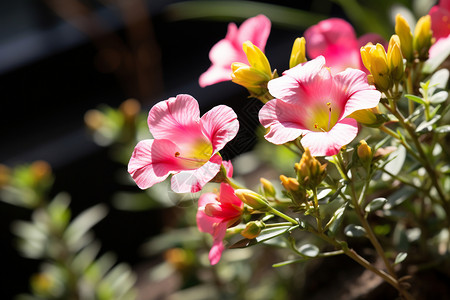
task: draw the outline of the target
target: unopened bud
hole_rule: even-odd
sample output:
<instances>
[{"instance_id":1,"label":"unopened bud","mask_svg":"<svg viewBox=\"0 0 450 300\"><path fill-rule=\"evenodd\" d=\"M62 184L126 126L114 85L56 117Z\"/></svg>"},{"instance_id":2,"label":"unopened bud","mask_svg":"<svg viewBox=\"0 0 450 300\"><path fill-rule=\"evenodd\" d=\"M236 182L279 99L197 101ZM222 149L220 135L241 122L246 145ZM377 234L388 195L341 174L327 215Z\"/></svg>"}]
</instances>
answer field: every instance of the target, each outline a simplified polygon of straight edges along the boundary
<instances>
[{"instance_id":1,"label":"unopened bud","mask_svg":"<svg viewBox=\"0 0 450 300\"><path fill-rule=\"evenodd\" d=\"M276 194L275 188L274 187L272 183L268 180L264 178L260 178L260 181L262 188L263 193L265 197L270 198L274 198Z\"/></svg>"},{"instance_id":2,"label":"unopened bud","mask_svg":"<svg viewBox=\"0 0 450 300\"><path fill-rule=\"evenodd\" d=\"M4 187L4 186L8 185L11 179L11 169L5 165L1 164L0 165L0 188Z\"/></svg>"},{"instance_id":3,"label":"unopened bud","mask_svg":"<svg viewBox=\"0 0 450 300\"><path fill-rule=\"evenodd\" d=\"M403 57L401 52L400 41L398 35L392 35L389 44L387 56L389 69L390 71L391 77L395 83L399 83L403 79L404 71Z\"/></svg>"},{"instance_id":4,"label":"unopened bud","mask_svg":"<svg viewBox=\"0 0 450 300\"><path fill-rule=\"evenodd\" d=\"M374 107L374 108L358 110L349 115L348 117L354 119L358 122L366 126L374 128L378 128L390 119L387 116L383 114L379 111L378 107Z\"/></svg>"},{"instance_id":5,"label":"unopened bud","mask_svg":"<svg viewBox=\"0 0 450 300\"><path fill-rule=\"evenodd\" d=\"M269 202L262 196L257 193L247 189L237 189L236 191L235 189L235 194L242 202L251 207L257 210L263 211L267 210L270 206Z\"/></svg>"},{"instance_id":6,"label":"unopened bud","mask_svg":"<svg viewBox=\"0 0 450 300\"><path fill-rule=\"evenodd\" d=\"M141 107L141 106L138 100L131 98L125 101L119 106L119 110L121 111L124 116L126 121L130 121L134 120L137 115L139 114Z\"/></svg>"},{"instance_id":7,"label":"unopened bud","mask_svg":"<svg viewBox=\"0 0 450 300\"><path fill-rule=\"evenodd\" d=\"M285 175L280 175L280 179L283 186L286 190L286 191L293 192L291 191L296 191L298 190L300 186L298 180L294 178L290 177L286 177Z\"/></svg>"},{"instance_id":8,"label":"unopened bud","mask_svg":"<svg viewBox=\"0 0 450 300\"><path fill-rule=\"evenodd\" d=\"M417 23L414 31L413 46L414 49L417 53L420 60L424 61L428 59L428 53L432 43L431 16L427 15L420 18Z\"/></svg>"},{"instance_id":9,"label":"unopened bud","mask_svg":"<svg viewBox=\"0 0 450 300\"><path fill-rule=\"evenodd\" d=\"M407 22L405 18L399 14L397 14L396 19L395 29L395 33L399 36L400 41L401 51L403 55L403 57L407 59L407 61L412 62L413 60L413 39L409 24Z\"/></svg>"},{"instance_id":10,"label":"unopened bud","mask_svg":"<svg viewBox=\"0 0 450 300\"><path fill-rule=\"evenodd\" d=\"M389 68L387 60L387 56L384 48L381 44L373 45L369 44L363 47L362 47L360 51L364 66L368 69L373 77L374 82L376 86L380 91L384 92L388 90L392 86L392 81L390 77Z\"/></svg>"},{"instance_id":11,"label":"unopened bud","mask_svg":"<svg viewBox=\"0 0 450 300\"><path fill-rule=\"evenodd\" d=\"M299 184L302 188L312 189L318 186L326 176L325 167L326 169L326 164L322 165L318 160L311 155L310 150L306 148L299 163L295 163L294 167L297 172L297 176Z\"/></svg>"},{"instance_id":12,"label":"unopened bud","mask_svg":"<svg viewBox=\"0 0 450 300\"><path fill-rule=\"evenodd\" d=\"M257 46L253 45L250 41L246 41L243 45L243 49L247 57L250 66L256 69L262 73L266 74L270 77L272 73L269 61L265 55Z\"/></svg>"},{"instance_id":13,"label":"unopened bud","mask_svg":"<svg viewBox=\"0 0 450 300\"><path fill-rule=\"evenodd\" d=\"M300 38L296 38L293 45L290 58L289 67L292 68L298 65L299 64L306 62L305 47L305 39L306 38L302 37Z\"/></svg>"},{"instance_id":14,"label":"unopened bud","mask_svg":"<svg viewBox=\"0 0 450 300\"><path fill-rule=\"evenodd\" d=\"M373 157L372 151L370 147L366 142L365 140L361 140L360 143L360 144L357 149L357 154L359 158L364 166L368 167L372 161L372 155Z\"/></svg>"},{"instance_id":15,"label":"unopened bud","mask_svg":"<svg viewBox=\"0 0 450 300\"><path fill-rule=\"evenodd\" d=\"M34 182L38 183L49 178L50 177L52 172L51 167L47 162L40 160L33 162L30 167L30 171Z\"/></svg>"},{"instance_id":16,"label":"unopened bud","mask_svg":"<svg viewBox=\"0 0 450 300\"><path fill-rule=\"evenodd\" d=\"M241 233L241 235L248 239L253 239L260 235L261 230L265 227L264 223L260 221L252 221L247 223L245 228Z\"/></svg>"}]
</instances>

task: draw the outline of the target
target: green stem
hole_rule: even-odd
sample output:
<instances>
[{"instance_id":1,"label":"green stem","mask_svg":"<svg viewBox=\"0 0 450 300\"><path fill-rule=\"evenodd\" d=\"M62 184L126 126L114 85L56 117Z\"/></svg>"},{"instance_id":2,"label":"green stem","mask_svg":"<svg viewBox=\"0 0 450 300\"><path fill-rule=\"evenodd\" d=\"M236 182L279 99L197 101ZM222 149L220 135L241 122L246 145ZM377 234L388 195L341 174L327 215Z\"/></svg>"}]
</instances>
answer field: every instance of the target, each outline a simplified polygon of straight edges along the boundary
<instances>
[{"instance_id":1,"label":"green stem","mask_svg":"<svg viewBox=\"0 0 450 300\"><path fill-rule=\"evenodd\" d=\"M298 221L288 216L272 207L269 206L270 210L270 212L288 221L292 224L294 225L298 225L299 224Z\"/></svg>"},{"instance_id":2,"label":"green stem","mask_svg":"<svg viewBox=\"0 0 450 300\"><path fill-rule=\"evenodd\" d=\"M314 202L313 202L316 213L317 229L319 233L322 233L323 231L322 223L319 206L318 201L317 193L317 189L316 186L313 190L313 192Z\"/></svg>"},{"instance_id":3,"label":"green stem","mask_svg":"<svg viewBox=\"0 0 450 300\"><path fill-rule=\"evenodd\" d=\"M382 259L388 272L392 277L396 278L396 275L391 263L390 263L385 254L384 250L375 235L370 225L364 215L364 212L361 207L360 204L365 197L365 194L371 178L370 174L367 175L364 186L360 194L359 200L356 196L356 189L353 181L350 182L351 186L352 193L351 194L352 198L352 202L354 206L354 209L359 220L366 232L367 236L378 254Z\"/></svg>"},{"instance_id":4,"label":"green stem","mask_svg":"<svg viewBox=\"0 0 450 300\"><path fill-rule=\"evenodd\" d=\"M380 277L393 287L398 290L398 291L405 299L409 300L413 300L413 297L405 290L403 288L400 284L396 278L385 272L383 270L379 270L364 258L360 256L357 252L352 249L349 249L345 243L340 243L323 233L313 232L318 236L327 242L333 245L337 248L342 250L346 255L362 266L366 269L374 273Z\"/></svg>"}]
</instances>

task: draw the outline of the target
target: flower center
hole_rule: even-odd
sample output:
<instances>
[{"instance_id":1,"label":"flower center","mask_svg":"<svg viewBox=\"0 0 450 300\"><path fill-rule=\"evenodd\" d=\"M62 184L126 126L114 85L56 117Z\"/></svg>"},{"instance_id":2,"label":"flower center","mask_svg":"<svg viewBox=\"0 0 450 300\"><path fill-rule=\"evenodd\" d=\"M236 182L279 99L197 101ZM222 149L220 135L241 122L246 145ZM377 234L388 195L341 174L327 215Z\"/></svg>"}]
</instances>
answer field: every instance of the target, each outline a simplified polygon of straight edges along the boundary
<instances>
[{"instance_id":1,"label":"flower center","mask_svg":"<svg viewBox=\"0 0 450 300\"><path fill-rule=\"evenodd\" d=\"M174 156L185 168L190 169L196 169L200 167L209 161L213 152L213 148L210 142L206 140L200 139L195 142L189 145L189 147L183 147L182 152L175 152Z\"/></svg>"},{"instance_id":2,"label":"flower center","mask_svg":"<svg viewBox=\"0 0 450 300\"><path fill-rule=\"evenodd\" d=\"M312 115L313 127L309 129L313 131L319 131L326 132L330 131L333 126L337 123L339 115L336 109L332 109L332 104L329 100L325 106L322 104L318 106L313 110Z\"/></svg>"}]
</instances>

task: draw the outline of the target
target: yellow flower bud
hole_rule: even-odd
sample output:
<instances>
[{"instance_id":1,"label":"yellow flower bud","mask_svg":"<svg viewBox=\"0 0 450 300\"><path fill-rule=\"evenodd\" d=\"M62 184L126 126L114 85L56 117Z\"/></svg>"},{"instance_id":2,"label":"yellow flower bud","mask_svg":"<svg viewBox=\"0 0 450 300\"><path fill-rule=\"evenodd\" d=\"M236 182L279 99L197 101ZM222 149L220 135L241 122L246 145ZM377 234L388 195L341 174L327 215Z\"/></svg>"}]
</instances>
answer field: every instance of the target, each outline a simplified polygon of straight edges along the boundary
<instances>
[{"instance_id":1,"label":"yellow flower bud","mask_svg":"<svg viewBox=\"0 0 450 300\"><path fill-rule=\"evenodd\" d=\"M363 165L367 167L370 166L371 161L373 156L371 148L368 145L365 140L361 140L360 143L360 144L357 149L357 154L361 161Z\"/></svg>"},{"instance_id":2,"label":"yellow flower bud","mask_svg":"<svg viewBox=\"0 0 450 300\"><path fill-rule=\"evenodd\" d=\"M307 61L305 53L305 39L306 38L302 37L300 38L296 38L293 45L290 58L289 67L292 68L298 65Z\"/></svg>"},{"instance_id":3,"label":"yellow flower bud","mask_svg":"<svg viewBox=\"0 0 450 300\"><path fill-rule=\"evenodd\" d=\"M298 190L300 186L297 180L297 179L291 177L287 177L284 175L280 175L280 179L283 186L286 190L287 191L296 191Z\"/></svg>"},{"instance_id":4,"label":"yellow flower bud","mask_svg":"<svg viewBox=\"0 0 450 300\"><path fill-rule=\"evenodd\" d=\"M264 178L260 178L260 181L262 188L263 193L265 197L270 198L274 198L276 194L275 188L274 187L271 182Z\"/></svg>"},{"instance_id":5,"label":"yellow flower bud","mask_svg":"<svg viewBox=\"0 0 450 300\"><path fill-rule=\"evenodd\" d=\"M249 41L248 41L243 44L243 49L246 55L250 65L244 63L236 62L232 63L231 67L232 71L231 77L233 82L243 86L248 89L251 95L256 97L264 95L268 93L267 84L273 77L270 65L266 57L263 52Z\"/></svg>"},{"instance_id":6,"label":"yellow flower bud","mask_svg":"<svg viewBox=\"0 0 450 300\"><path fill-rule=\"evenodd\" d=\"M253 239L260 235L261 230L265 227L263 222L259 221L252 221L247 223L245 228L241 233L241 235L248 239Z\"/></svg>"},{"instance_id":7,"label":"yellow flower bud","mask_svg":"<svg viewBox=\"0 0 450 300\"><path fill-rule=\"evenodd\" d=\"M312 189L318 186L326 176L325 167L326 169L326 164L322 166L318 160L311 155L310 150L306 148L299 163L295 163L294 167L297 172L297 176L299 184L302 188Z\"/></svg>"},{"instance_id":8,"label":"yellow flower bud","mask_svg":"<svg viewBox=\"0 0 450 300\"><path fill-rule=\"evenodd\" d=\"M428 57L428 53L430 46L431 48L432 41L431 18L429 14L420 18L417 23L414 31L413 46L414 50L417 52L418 56L421 61L425 61Z\"/></svg>"},{"instance_id":9,"label":"yellow flower bud","mask_svg":"<svg viewBox=\"0 0 450 300\"><path fill-rule=\"evenodd\" d=\"M392 35L389 44L387 56L388 64L391 76L395 84L398 83L403 79L404 71L403 57L401 52L400 41L399 37L396 35Z\"/></svg>"},{"instance_id":10,"label":"yellow flower bud","mask_svg":"<svg viewBox=\"0 0 450 300\"><path fill-rule=\"evenodd\" d=\"M412 35L409 24L407 22L400 14L397 14L396 19L395 29L395 33L399 36L400 41L401 51L403 55L403 57L407 59L407 61L412 62L413 60L413 40Z\"/></svg>"},{"instance_id":11,"label":"yellow flower bud","mask_svg":"<svg viewBox=\"0 0 450 300\"><path fill-rule=\"evenodd\" d=\"M246 41L243 45L243 49L246 54L247 58L249 62L250 66L271 77L272 73L270 65L268 60L264 53L256 46L251 43L250 41Z\"/></svg>"},{"instance_id":12,"label":"yellow flower bud","mask_svg":"<svg viewBox=\"0 0 450 300\"><path fill-rule=\"evenodd\" d=\"M383 46L380 44L375 45L369 44L362 47L360 51L363 62L366 67L370 72L373 77L374 82L378 89L384 92L388 90L392 85L392 83L389 72L389 68L387 62L387 56Z\"/></svg>"},{"instance_id":13,"label":"yellow flower bud","mask_svg":"<svg viewBox=\"0 0 450 300\"><path fill-rule=\"evenodd\" d=\"M262 196L250 190L246 189L239 189L235 190L235 195L243 202L254 209L264 211L269 209L270 205L266 199Z\"/></svg>"},{"instance_id":14,"label":"yellow flower bud","mask_svg":"<svg viewBox=\"0 0 450 300\"><path fill-rule=\"evenodd\" d=\"M374 128L377 128L384 124L385 122L389 121L388 117L383 114L379 111L378 107L374 107L374 108L358 110L349 115L348 117L354 119L358 122L366 126Z\"/></svg>"}]
</instances>

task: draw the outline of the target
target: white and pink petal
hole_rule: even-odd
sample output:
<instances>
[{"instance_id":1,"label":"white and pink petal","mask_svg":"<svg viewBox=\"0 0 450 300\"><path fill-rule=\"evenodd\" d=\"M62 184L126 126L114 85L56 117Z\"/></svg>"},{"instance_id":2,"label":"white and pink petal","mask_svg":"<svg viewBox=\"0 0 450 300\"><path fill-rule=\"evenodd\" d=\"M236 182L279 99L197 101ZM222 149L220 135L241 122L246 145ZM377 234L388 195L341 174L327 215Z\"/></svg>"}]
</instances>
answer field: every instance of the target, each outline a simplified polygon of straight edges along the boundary
<instances>
[{"instance_id":1,"label":"white and pink petal","mask_svg":"<svg viewBox=\"0 0 450 300\"><path fill-rule=\"evenodd\" d=\"M235 137L239 129L239 124L236 113L229 107L224 105L220 105L213 108L202 116L201 120L201 124L203 131L204 135L210 140L213 147L213 152L215 153L223 148L225 145L227 143Z\"/></svg>"}]
</instances>

